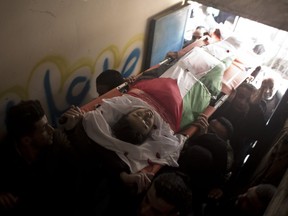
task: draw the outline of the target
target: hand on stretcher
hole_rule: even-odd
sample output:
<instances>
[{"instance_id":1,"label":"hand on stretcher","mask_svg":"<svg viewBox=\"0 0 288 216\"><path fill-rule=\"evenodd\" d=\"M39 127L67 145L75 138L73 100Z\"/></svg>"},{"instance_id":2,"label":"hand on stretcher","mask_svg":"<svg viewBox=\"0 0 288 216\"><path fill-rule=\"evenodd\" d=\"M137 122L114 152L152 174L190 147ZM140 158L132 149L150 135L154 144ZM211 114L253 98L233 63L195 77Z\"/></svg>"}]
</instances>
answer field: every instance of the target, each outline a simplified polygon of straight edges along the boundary
<instances>
[{"instance_id":1,"label":"hand on stretcher","mask_svg":"<svg viewBox=\"0 0 288 216\"><path fill-rule=\"evenodd\" d=\"M61 118L65 119L65 122L61 125L63 126L65 130L70 130L74 128L81 119L82 121L83 116L85 112L85 111L82 110L77 106L72 105L70 109L65 112L61 117Z\"/></svg>"},{"instance_id":2,"label":"hand on stretcher","mask_svg":"<svg viewBox=\"0 0 288 216\"><path fill-rule=\"evenodd\" d=\"M154 175L153 173L147 172L146 173L142 172L130 174L123 172L121 174L120 172L120 177L124 183L124 184L128 186L132 186L137 185L137 193L140 193L146 190L150 184L152 179ZM61 116L66 118L66 122L62 125L65 129L66 130L70 130L74 128L78 122L82 119L85 112L78 107L73 105Z\"/></svg>"},{"instance_id":3,"label":"hand on stretcher","mask_svg":"<svg viewBox=\"0 0 288 216\"><path fill-rule=\"evenodd\" d=\"M209 125L208 120L208 116L203 113L200 113L196 121L191 124L195 126L198 128L197 135L202 135L206 133L207 133Z\"/></svg>"}]
</instances>

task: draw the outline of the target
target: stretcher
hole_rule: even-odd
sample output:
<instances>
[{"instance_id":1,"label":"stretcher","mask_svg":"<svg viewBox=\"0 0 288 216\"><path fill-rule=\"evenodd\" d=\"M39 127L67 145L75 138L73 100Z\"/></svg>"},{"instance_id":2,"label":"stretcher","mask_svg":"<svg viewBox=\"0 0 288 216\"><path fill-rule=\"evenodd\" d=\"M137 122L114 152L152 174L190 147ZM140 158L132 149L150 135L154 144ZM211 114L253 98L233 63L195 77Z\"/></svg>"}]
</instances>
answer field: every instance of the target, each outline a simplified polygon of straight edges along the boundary
<instances>
[{"instance_id":1,"label":"stretcher","mask_svg":"<svg viewBox=\"0 0 288 216\"><path fill-rule=\"evenodd\" d=\"M217 79L220 79L220 91L215 95L214 93L214 98L211 96L209 103L200 109L198 114L202 113L209 117L228 99L230 94L250 75L246 68L248 67L243 60L239 61L236 57L232 59L230 63L224 62L227 67L226 69L220 68L220 71L225 70L220 73L216 69L217 78L215 76L205 80L206 77L209 77L209 73L206 72L206 69L201 68L206 73L193 75L197 82L205 83L204 88L208 88L210 93L215 88L219 87L219 80L217 84ZM183 57L171 64L171 59L168 58L156 65L140 73L136 76L136 80L144 76L155 69L162 67L163 65L172 64L168 68L166 71L161 72L160 77L164 78L167 76L177 76L174 74L184 74L183 80L186 80L185 67L191 67L198 71L198 65L191 65L196 63L194 60L189 62L189 59L197 58L200 51L201 56L202 53L207 54L203 50L207 45L207 39L205 38L196 41L178 52ZM100 106L103 100L119 96L125 95L124 89L133 88L133 83L126 82L115 88L103 95L82 106L81 109L86 112L93 110L97 107ZM149 163L149 165L140 171L145 172L149 172L156 173L161 168L163 164ZM198 128L192 124L190 124L190 131L192 131L192 135L197 132ZM214 50L210 50L211 56L218 54ZM199 103L203 100L197 95L192 96L198 99ZM249 51L246 58L250 59L253 57ZM183 85L179 85L180 87L192 84L188 82ZM217 63L214 62L211 72ZM205 65L210 70L210 65ZM225 51L224 56L226 51L229 55L229 50ZM223 58L227 59L226 55ZM188 59L188 62L184 59ZM215 86L213 82L216 82ZM216 60L213 59L212 62ZM184 87L184 91L186 91Z\"/></svg>"}]
</instances>

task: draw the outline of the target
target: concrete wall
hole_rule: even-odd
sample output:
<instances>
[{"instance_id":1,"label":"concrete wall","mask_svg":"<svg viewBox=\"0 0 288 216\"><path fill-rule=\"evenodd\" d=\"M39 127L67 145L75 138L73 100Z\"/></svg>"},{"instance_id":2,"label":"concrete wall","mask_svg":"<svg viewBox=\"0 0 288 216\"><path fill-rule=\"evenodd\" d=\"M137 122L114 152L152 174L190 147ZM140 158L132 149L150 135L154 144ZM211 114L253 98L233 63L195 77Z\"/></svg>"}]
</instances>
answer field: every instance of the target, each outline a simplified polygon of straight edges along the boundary
<instances>
[{"instance_id":1,"label":"concrete wall","mask_svg":"<svg viewBox=\"0 0 288 216\"><path fill-rule=\"evenodd\" d=\"M1 134L4 130L4 118L7 107L22 100L33 99L40 99L50 120L54 124L58 116L72 104L81 105L96 97L95 82L96 77L104 70L110 68L117 69L125 76L136 74L141 70L147 23L150 17L170 7L182 2L181 0L48 0L1 0L0 5L0 25L1 29L0 38L1 43L0 62L0 122Z\"/></svg>"}]
</instances>

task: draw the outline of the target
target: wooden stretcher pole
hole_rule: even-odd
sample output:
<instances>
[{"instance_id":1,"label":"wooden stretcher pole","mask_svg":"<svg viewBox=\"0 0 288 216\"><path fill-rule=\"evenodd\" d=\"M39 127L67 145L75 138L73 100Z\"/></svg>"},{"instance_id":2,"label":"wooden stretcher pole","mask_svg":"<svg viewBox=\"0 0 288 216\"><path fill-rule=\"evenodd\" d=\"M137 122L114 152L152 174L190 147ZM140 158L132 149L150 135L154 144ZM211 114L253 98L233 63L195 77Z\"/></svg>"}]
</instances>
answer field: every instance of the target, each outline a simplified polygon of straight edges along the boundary
<instances>
[{"instance_id":1,"label":"wooden stretcher pole","mask_svg":"<svg viewBox=\"0 0 288 216\"><path fill-rule=\"evenodd\" d=\"M118 90L120 89L119 87L123 88L129 84L125 82L126 83L124 83L117 87L102 95L96 98L90 102L81 107L80 107L83 111L87 112L93 110L99 105L101 104L103 99L106 99L111 98L116 96L120 96L123 94Z\"/></svg>"},{"instance_id":2,"label":"wooden stretcher pole","mask_svg":"<svg viewBox=\"0 0 288 216\"><path fill-rule=\"evenodd\" d=\"M124 83L114 88L108 92L96 98L90 102L81 107L80 108L85 112L93 110L96 107L101 104L103 99L106 99L111 98L116 96L120 96L124 93L121 92L121 90L129 86L132 83L126 82L124 82ZM153 66L147 70L138 74L134 77L135 81L144 73L153 69L157 68L163 64L164 64L172 60L169 56L168 58L166 58L158 64L154 66Z\"/></svg>"},{"instance_id":3,"label":"wooden stretcher pole","mask_svg":"<svg viewBox=\"0 0 288 216\"><path fill-rule=\"evenodd\" d=\"M120 91L123 89L129 86L129 82L125 82L120 85L114 88L108 92L96 98L90 102L79 108L86 112L89 111L96 109L94 108L101 104L103 99L106 99L111 98L116 96L120 96L124 94ZM135 80L140 77L143 73L144 72L142 72L135 76Z\"/></svg>"},{"instance_id":4,"label":"wooden stretcher pole","mask_svg":"<svg viewBox=\"0 0 288 216\"><path fill-rule=\"evenodd\" d=\"M164 59L164 60L153 66L152 66L140 74L142 75L142 73L146 73L144 72L149 71L153 69L157 68L163 64L167 63L173 60L172 58L168 57Z\"/></svg>"}]
</instances>

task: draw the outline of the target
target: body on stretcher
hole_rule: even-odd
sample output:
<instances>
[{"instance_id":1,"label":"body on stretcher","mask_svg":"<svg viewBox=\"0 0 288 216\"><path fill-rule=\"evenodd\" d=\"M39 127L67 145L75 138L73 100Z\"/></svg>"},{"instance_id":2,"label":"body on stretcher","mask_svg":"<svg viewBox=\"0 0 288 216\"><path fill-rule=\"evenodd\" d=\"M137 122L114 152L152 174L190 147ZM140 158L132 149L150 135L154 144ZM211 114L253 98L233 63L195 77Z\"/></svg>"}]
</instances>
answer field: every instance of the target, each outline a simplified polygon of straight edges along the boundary
<instances>
[{"instance_id":1,"label":"body on stretcher","mask_svg":"<svg viewBox=\"0 0 288 216\"><path fill-rule=\"evenodd\" d=\"M99 105L101 104L104 99L112 98L116 96L120 96L123 95L122 89L126 89L125 88L130 85L126 82L112 90L101 96L95 99L81 107L82 110L86 112L93 110ZM229 82L225 81L225 74L224 72L223 81L228 91L226 89L227 94L225 95L213 106L208 105L203 111L204 114L209 117L228 97L228 94L242 82L235 84L235 82ZM155 173L160 169L162 165L160 164L154 163L150 163L148 166L143 169L142 168L142 172L151 172ZM240 79L238 76L238 80L240 80L244 81L247 76L245 75L241 69L238 69L238 71L234 73L236 74L240 72ZM151 71L151 70L156 68L163 64L165 64L170 61L167 59L155 66L147 70L147 72ZM196 133L198 129L195 125L191 125L189 129L192 135ZM233 68L229 67L228 69L230 73L234 70ZM136 77L141 77L144 72L140 74Z\"/></svg>"}]
</instances>

